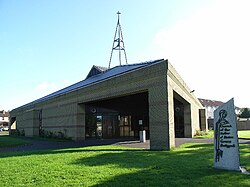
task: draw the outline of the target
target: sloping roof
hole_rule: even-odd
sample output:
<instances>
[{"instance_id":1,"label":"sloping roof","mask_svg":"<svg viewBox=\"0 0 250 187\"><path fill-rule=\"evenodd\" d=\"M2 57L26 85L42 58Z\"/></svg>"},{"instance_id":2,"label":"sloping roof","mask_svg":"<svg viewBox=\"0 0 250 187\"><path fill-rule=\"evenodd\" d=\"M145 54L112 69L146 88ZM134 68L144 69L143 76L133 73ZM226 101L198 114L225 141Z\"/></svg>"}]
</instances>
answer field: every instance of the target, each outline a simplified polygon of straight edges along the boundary
<instances>
[{"instance_id":1,"label":"sloping roof","mask_svg":"<svg viewBox=\"0 0 250 187\"><path fill-rule=\"evenodd\" d=\"M27 104L20 107L19 108L27 106L34 104L53 98L63 95L82 88L92 85L117 76L128 73L135 70L147 67L153 64L159 63L163 61L164 61L164 59L160 59L158 60L150 61L142 63L132 64L117 66L107 70L95 75L93 75L83 80L72 85L55 92L50 94L46 96L36 100L32 102ZM95 68L97 67L96 65Z\"/></svg>"},{"instance_id":2,"label":"sloping roof","mask_svg":"<svg viewBox=\"0 0 250 187\"><path fill-rule=\"evenodd\" d=\"M199 98L199 100L203 106L204 107L209 107L207 106L214 107L218 107L222 105L223 104L225 103L221 101L220 101L205 99L203 99Z\"/></svg>"},{"instance_id":3,"label":"sloping roof","mask_svg":"<svg viewBox=\"0 0 250 187\"><path fill-rule=\"evenodd\" d=\"M2 110L4 111L0 111L0 117L9 117L9 112Z\"/></svg>"},{"instance_id":4,"label":"sloping roof","mask_svg":"<svg viewBox=\"0 0 250 187\"><path fill-rule=\"evenodd\" d=\"M107 67L99 66L94 65L96 69L97 68L99 71L103 72L108 70L108 68Z\"/></svg>"},{"instance_id":5,"label":"sloping roof","mask_svg":"<svg viewBox=\"0 0 250 187\"><path fill-rule=\"evenodd\" d=\"M198 99L201 103L203 106L204 107L215 107L216 108L222 105L223 104L225 103L221 101L218 101L214 100L204 99L198 98ZM241 110L241 108L236 106L235 107L236 110Z\"/></svg>"},{"instance_id":6,"label":"sloping roof","mask_svg":"<svg viewBox=\"0 0 250 187\"><path fill-rule=\"evenodd\" d=\"M93 65L93 66L87 76L86 79L93 76L98 74L103 73L108 70L108 68L100 66Z\"/></svg>"}]
</instances>

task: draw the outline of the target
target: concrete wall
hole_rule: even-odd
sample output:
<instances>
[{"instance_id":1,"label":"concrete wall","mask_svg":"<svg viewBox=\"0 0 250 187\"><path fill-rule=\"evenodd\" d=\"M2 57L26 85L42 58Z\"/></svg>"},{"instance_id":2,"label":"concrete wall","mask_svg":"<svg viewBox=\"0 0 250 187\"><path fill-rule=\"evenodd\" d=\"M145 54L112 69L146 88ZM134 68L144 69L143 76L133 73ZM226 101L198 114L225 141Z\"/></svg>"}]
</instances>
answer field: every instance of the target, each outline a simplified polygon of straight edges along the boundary
<instances>
[{"instance_id":1,"label":"concrete wall","mask_svg":"<svg viewBox=\"0 0 250 187\"><path fill-rule=\"evenodd\" d=\"M204 131L208 131L208 126L206 114L206 110L204 109L199 109L200 123L200 130Z\"/></svg>"},{"instance_id":2,"label":"concrete wall","mask_svg":"<svg viewBox=\"0 0 250 187\"><path fill-rule=\"evenodd\" d=\"M34 136L38 136L39 132L39 113L40 112L35 109L30 108L30 109L23 110L16 112L18 113L12 113L14 114L10 116L16 116L16 122L15 124L17 129L22 130L24 130L26 136L30 136L30 137Z\"/></svg>"},{"instance_id":3,"label":"concrete wall","mask_svg":"<svg viewBox=\"0 0 250 187\"><path fill-rule=\"evenodd\" d=\"M26 136L38 135L37 127L39 126L38 114L34 111L42 110L42 129L56 133L60 132L65 133L66 137L70 137L76 140L85 140L85 107L84 103L92 101L110 99L116 97L120 97L137 93L148 92L149 96L149 117L150 139L150 149L169 149L175 146L173 99L174 91L183 97L187 102L186 119L188 126L186 130L187 135L191 138L194 134L196 129L199 129L199 109L202 107L198 100L191 94L184 82L170 64L166 61L151 65L146 68L139 69L135 71L114 77L109 79L69 93L39 103L13 110L11 113L11 117L16 117L18 129L25 129Z\"/></svg>"},{"instance_id":4,"label":"concrete wall","mask_svg":"<svg viewBox=\"0 0 250 187\"><path fill-rule=\"evenodd\" d=\"M194 95L188 87L184 81L170 63L169 65L168 63L168 73L167 71L168 79L168 90L169 94L173 92L177 93L176 97L180 96L182 97L177 99L181 99L184 104L184 113L185 127L184 132L185 130L185 137L192 137L196 134L196 130L200 130L199 109L202 109L203 107L199 101ZM172 105L173 100L169 96L169 108L170 116L173 116L173 110L170 109L173 108L173 103ZM174 130L172 123L173 125L173 119L170 119L169 123L172 125L170 125ZM174 138L174 134L170 136ZM171 132L174 133L173 129Z\"/></svg>"},{"instance_id":5,"label":"concrete wall","mask_svg":"<svg viewBox=\"0 0 250 187\"><path fill-rule=\"evenodd\" d=\"M250 130L250 120L248 119L244 120L239 120L241 121L237 120L237 126L238 130Z\"/></svg>"}]
</instances>

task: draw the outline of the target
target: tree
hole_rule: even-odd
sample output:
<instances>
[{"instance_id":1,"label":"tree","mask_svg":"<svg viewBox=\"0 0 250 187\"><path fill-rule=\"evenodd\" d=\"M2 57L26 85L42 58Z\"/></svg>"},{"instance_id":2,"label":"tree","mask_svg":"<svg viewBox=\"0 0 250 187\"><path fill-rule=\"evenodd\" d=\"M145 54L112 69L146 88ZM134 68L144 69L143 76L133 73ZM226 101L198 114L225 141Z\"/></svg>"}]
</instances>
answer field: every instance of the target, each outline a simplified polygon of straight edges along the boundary
<instances>
[{"instance_id":1,"label":"tree","mask_svg":"<svg viewBox=\"0 0 250 187\"><path fill-rule=\"evenodd\" d=\"M250 109L248 108L243 108L241 111L241 112L239 116L241 118L250 118Z\"/></svg>"}]
</instances>

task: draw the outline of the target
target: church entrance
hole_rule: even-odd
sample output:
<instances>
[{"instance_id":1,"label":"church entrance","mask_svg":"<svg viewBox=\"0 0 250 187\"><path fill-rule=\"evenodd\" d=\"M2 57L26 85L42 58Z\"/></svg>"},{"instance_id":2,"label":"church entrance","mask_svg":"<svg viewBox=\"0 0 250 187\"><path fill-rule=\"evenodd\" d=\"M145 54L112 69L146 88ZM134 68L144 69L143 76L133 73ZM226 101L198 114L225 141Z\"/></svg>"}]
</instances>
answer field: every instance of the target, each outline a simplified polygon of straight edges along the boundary
<instances>
[{"instance_id":1,"label":"church entrance","mask_svg":"<svg viewBox=\"0 0 250 187\"><path fill-rule=\"evenodd\" d=\"M111 138L139 138L139 131L142 129L146 130L147 137L149 140L149 129L148 106L148 93L147 92L106 100L98 101L87 103L85 104L86 108L86 127L85 132L86 138L102 138L106 139ZM142 125L139 125L139 121L143 121Z\"/></svg>"}]
</instances>

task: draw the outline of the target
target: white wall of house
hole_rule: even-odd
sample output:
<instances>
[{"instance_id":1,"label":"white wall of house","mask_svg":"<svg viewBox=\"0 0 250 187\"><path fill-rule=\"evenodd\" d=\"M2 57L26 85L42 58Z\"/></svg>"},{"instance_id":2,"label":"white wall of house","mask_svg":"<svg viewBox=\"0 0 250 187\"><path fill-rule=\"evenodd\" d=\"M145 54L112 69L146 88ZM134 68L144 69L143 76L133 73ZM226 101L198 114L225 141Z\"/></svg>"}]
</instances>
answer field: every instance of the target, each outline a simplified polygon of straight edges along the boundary
<instances>
[{"instance_id":1,"label":"white wall of house","mask_svg":"<svg viewBox=\"0 0 250 187\"><path fill-rule=\"evenodd\" d=\"M9 117L2 117L1 115L0 120L0 126L4 125L7 126L4 124L8 124L9 122Z\"/></svg>"},{"instance_id":2,"label":"white wall of house","mask_svg":"<svg viewBox=\"0 0 250 187\"><path fill-rule=\"evenodd\" d=\"M214 117L214 112L219 106L214 107L216 106L207 106L205 107L207 116L208 119L213 119ZM240 109L236 108L235 107L235 112L237 116L240 112Z\"/></svg>"}]
</instances>

